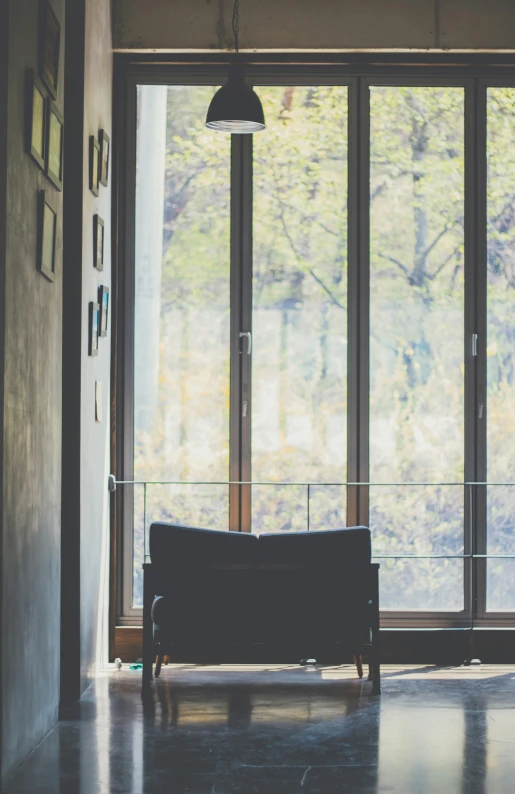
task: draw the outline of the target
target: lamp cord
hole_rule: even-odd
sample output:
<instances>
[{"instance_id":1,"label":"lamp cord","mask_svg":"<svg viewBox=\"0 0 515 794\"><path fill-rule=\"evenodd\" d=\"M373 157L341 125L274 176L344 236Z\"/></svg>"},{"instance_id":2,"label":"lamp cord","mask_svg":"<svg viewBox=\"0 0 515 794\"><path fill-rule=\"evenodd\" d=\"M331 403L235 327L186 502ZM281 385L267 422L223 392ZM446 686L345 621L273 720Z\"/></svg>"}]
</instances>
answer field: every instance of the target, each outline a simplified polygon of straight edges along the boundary
<instances>
[{"instance_id":1,"label":"lamp cord","mask_svg":"<svg viewBox=\"0 0 515 794\"><path fill-rule=\"evenodd\" d=\"M232 24L232 28L234 39L235 48L236 54L238 54L239 48L239 0L235 0L233 9Z\"/></svg>"}]
</instances>

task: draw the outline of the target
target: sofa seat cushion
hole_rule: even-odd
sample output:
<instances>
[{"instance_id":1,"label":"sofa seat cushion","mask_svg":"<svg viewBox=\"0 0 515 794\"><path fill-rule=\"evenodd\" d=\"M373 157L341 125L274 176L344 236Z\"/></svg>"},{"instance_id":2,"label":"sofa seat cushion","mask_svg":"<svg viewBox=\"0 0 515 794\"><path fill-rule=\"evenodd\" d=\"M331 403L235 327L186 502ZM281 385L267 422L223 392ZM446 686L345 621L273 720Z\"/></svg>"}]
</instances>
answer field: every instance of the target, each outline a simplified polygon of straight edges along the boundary
<instances>
[{"instance_id":1,"label":"sofa seat cushion","mask_svg":"<svg viewBox=\"0 0 515 794\"><path fill-rule=\"evenodd\" d=\"M256 621L252 606L252 590L247 579L240 575L236 577L229 575L210 575L208 571L199 578L191 575L188 580L177 580L176 587L171 586L164 595L155 598L152 608L152 618L154 625L154 637L156 641L211 643L243 642L251 641Z\"/></svg>"}]
</instances>

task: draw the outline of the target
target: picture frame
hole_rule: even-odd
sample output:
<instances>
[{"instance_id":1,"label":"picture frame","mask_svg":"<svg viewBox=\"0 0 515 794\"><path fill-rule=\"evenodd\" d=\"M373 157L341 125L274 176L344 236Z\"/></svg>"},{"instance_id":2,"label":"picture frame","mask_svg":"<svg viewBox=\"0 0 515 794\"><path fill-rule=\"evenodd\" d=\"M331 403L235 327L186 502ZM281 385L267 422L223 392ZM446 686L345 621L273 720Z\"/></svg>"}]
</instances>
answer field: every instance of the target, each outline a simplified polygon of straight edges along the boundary
<instances>
[{"instance_id":1,"label":"picture frame","mask_svg":"<svg viewBox=\"0 0 515 794\"><path fill-rule=\"evenodd\" d=\"M95 214L93 220L93 265L96 270L103 271L104 267L104 245L105 227L104 222L98 214Z\"/></svg>"},{"instance_id":2,"label":"picture frame","mask_svg":"<svg viewBox=\"0 0 515 794\"><path fill-rule=\"evenodd\" d=\"M110 137L102 128L99 133L100 151L99 167L100 171L100 183L107 187L109 178L110 152Z\"/></svg>"},{"instance_id":3,"label":"picture frame","mask_svg":"<svg viewBox=\"0 0 515 794\"><path fill-rule=\"evenodd\" d=\"M109 310L110 292L109 288L103 285L99 287L98 303L100 307L99 332L100 337L107 337L108 333Z\"/></svg>"},{"instance_id":4,"label":"picture frame","mask_svg":"<svg viewBox=\"0 0 515 794\"><path fill-rule=\"evenodd\" d=\"M57 233L57 210L50 196L47 191L42 190L39 194L39 204L38 213L39 217L37 270L51 282L55 282L55 264Z\"/></svg>"},{"instance_id":5,"label":"picture frame","mask_svg":"<svg viewBox=\"0 0 515 794\"><path fill-rule=\"evenodd\" d=\"M90 356L98 356L99 340L99 324L100 308L98 303L94 302L89 302L89 339L88 352Z\"/></svg>"},{"instance_id":6,"label":"picture frame","mask_svg":"<svg viewBox=\"0 0 515 794\"><path fill-rule=\"evenodd\" d=\"M51 6L49 0L40 0L39 17L39 74L42 81L46 87L52 99L56 100L58 89L60 50L61 30L59 22L56 15Z\"/></svg>"},{"instance_id":7,"label":"picture frame","mask_svg":"<svg viewBox=\"0 0 515 794\"><path fill-rule=\"evenodd\" d=\"M99 196L100 174L100 145L94 135L90 135L90 191L97 197Z\"/></svg>"},{"instance_id":8,"label":"picture frame","mask_svg":"<svg viewBox=\"0 0 515 794\"><path fill-rule=\"evenodd\" d=\"M64 118L53 101L48 100L47 121L47 139L45 169L45 173L54 186L61 191L63 184L63 163L64 141Z\"/></svg>"},{"instance_id":9,"label":"picture frame","mask_svg":"<svg viewBox=\"0 0 515 794\"><path fill-rule=\"evenodd\" d=\"M26 129L27 151L40 169L45 170L48 131L47 128L47 116L48 110L46 90L33 71L29 70L27 73L27 84L26 88L27 96L27 110L26 114L27 120Z\"/></svg>"}]
</instances>

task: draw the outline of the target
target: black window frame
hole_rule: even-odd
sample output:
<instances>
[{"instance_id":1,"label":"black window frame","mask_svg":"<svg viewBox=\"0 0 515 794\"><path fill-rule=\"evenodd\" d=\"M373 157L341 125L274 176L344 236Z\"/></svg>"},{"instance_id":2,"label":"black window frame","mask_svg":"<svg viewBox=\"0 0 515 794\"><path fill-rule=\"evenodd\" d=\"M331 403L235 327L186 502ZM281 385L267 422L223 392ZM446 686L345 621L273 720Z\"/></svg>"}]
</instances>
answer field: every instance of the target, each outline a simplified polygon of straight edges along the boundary
<instances>
[{"instance_id":1,"label":"black window frame","mask_svg":"<svg viewBox=\"0 0 515 794\"><path fill-rule=\"evenodd\" d=\"M515 70L502 55L407 56L357 54L353 56L299 56L295 64L288 62L291 56L246 56L246 80L253 85L348 85L348 294L356 297L348 302L348 387L347 481L369 483L369 223L370 85L462 86L465 94L464 128L465 132L465 278L464 349L465 380L464 449L465 482L487 481L486 456L486 278L487 156L486 147L487 87L497 86L515 87ZM116 151L114 224L115 236L117 330L114 336L113 470L119 482L133 480L134 239L136 136L136 93L138 85L222 85L226 80L230 58L187 56L163 63L168 56L115 56L115 117ZM250 421L242 428L241 412L233 409L240 399L243 381L250 388L250 370L246 356L240 356L239 330L251 330L252 308L252 136L231 136L231 361L243 360L243 370L231 366L230 481L250 481ZM388 628L471 628L514 627L515 613L486 611L486 559L464 557L464 608L461 612L383 611L382 626ZM132 538L133 486L127 485L117 488L112 548L115 552L112 589L116 625L140 625L142 610L132 607ZM464 554L487 554L486 486L464 486ZM230 486L229 529L250 532L250 486ZM347 487L347 524L368 524L368 486ZM478 334L477 356L472 355L472 334ZM482 419L478 410L480 401L485 407Z\"/></svg>"}]
</instances>

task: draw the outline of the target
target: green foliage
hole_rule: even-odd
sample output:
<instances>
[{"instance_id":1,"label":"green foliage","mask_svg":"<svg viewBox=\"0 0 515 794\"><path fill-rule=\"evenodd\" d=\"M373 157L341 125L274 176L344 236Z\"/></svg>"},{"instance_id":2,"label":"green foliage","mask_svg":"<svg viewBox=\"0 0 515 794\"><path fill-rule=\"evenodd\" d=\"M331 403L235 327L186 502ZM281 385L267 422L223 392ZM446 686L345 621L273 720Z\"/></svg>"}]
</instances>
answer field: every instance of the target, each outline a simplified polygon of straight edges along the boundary
<instances>
[{"instance_id":1,"label":"green foliage","mask_svg":"<svg viewBox=\"0 0 515 794\"><path fill-rule=\"evenodd\" d=\"M373 482L464 481L464 89L457 87L371 88L370 251L370 477ZM286 482L341 482L346 480L347 346L347 91L346 87L259 87L267 121L267 131L254 137L253 278L253 480ZM190 86L168 88L167 138L160 331L159 398L154 425L149 433L136 426L135 473L137 479L223 481L228 480L230 280L230 138L204 129L204 116L214 89ZM513 292L515 285L515 154L514 89L495 88L488 91L488 457L490 478L515 481L515 417ZM465 494L462 486L380 487L370 489L370 519L376 554L459 554L463 552ZM463 605L463 564L460 560L384 561L381 580L383 608L460 609ZM148 486L146 517L226 529L229 505L227 486L180 486ZM257 531L306 527L307 501L304 486L254 486L253 491L253 528ZM489 551L513 553L513 488L489 490ZM345 487L311 489L310 522L313 529L345 525ZM515 608L510 561L489 562L489 604L496 608ZM139 570L143 552L143 492L135 493L135 603L141 599Z\"/></svg>"}]
</instances>

